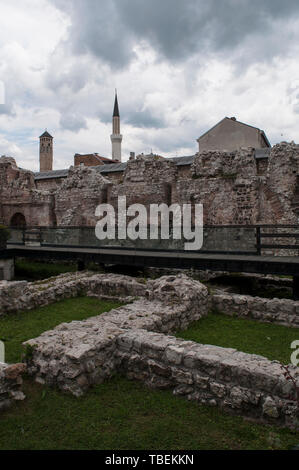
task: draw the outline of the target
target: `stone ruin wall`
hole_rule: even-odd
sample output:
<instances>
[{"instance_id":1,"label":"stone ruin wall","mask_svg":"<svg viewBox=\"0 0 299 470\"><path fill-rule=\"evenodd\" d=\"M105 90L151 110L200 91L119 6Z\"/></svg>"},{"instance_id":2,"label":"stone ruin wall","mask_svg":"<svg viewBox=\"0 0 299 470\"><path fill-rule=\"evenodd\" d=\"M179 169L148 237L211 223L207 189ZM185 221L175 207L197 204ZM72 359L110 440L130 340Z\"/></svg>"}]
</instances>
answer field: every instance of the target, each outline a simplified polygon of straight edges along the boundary
<instances>
[{"instance_id":1,"label":"stone ruin wall","mask_svg":"<svg viewBox=\"0 0 299 470\"><path fill-rule=\"evenodd\" d=\"M201 344L143 330L128 330L116 338L117 349L115 354L119 370L124 371L129 378L141 381L154 388L172 389L174 395L179 395L202 404L217 406L223 410L269 424L276 424L298 429L298 412L295 399L295 393L290 385L284 378L279 364L274 361L270 361L260 356L247 354L233 349ZM296 369L293 365L292 373L296 374Z\"/></svg>"},{"instance_id":2,"label":"stone ruin wall","mask_svg":"<svg viewBox=\"0 0 299 470\"><path fill-rule=\"evenodd\" d=\"M112 299L120 298L127 301L136 296L144 295L145 290L145 286L142 282L138 282L132 277L113 274L96 274L84 271L84 272L67 273L52 277L44 281L26 282L28 281L0 281L0 316L20 311L24 311L48 305L67 298L73 298L83 294L84 295L91 293L95 295L101 295L101 298Z\"/></svg>"},{"instance_id":3,"label":"stone ruin wall","mask_svg":"<svg viewBox=\"0 0 299 470\"><path fill-rule=\"evenodd\" d=\"M96 171L88 167L71 167L69 171L69 175L55 192L55 210L57 226L94 226L98 220L95 216L95 209L99 204L107 202L108 191L111 184L109 180Z\"/></svg>"},{"instance_id":4,"label":"stone ruin wall","mask_svg":"<svg viewBox=\"0 0 299 470\"><path fill-rule=\"evenodd\" d=\"M147 206L152 203L202 203L204 207L204 223L209 224L266 224L281 223L292 224L297 223L299 208L299 146L295 144L281 143L272 148L269 158L262 162L254 159L254 150L249 148L229 153L213 151L196 154L192 166L177 166L174 162L155 157L141 156L129 161L123 174L119 173L102 175L91 167L71 167L67 178L63 178L59 185L40 181L34 181L34 173L17 168L14 160L7 157L0 157L0 218L5 224L9 224L13 213L20 212L24 214L28 225L93 225L97 222L94 213L96 206L102 202L108 202L116 207L118 196L126 195L128 205L141 202Z\"/></svg>"},{"instance_id":5,"label":"stone ruin wall","mask_svg":"<svg viewBox=\"0 0 299 470\"><path fill-rule=\"evenodd\" d=\"M287 299L281 299L275 298L271 299L258 297L254 297L249 295L244 295L225 293L217 293L212 296L212 306L214 310L230 316L235 316L241 318L249 318L268 323L273 323L294 328L299 328L299 301L295 301Z\"/></svg>"},{"instance_id":6,"label":"stone ruin wall","mask_svg":"<svg viewBox=\"0 0 299 470\"><path fill-rule=\"evenodd\" d=\"M85 272L65 274L48 280L31 283L3 283L0 295L2 312L10 313L14 310L8 303L8 297L15 299L15 309L23 310L54 302L60 299L84 293L103 299L116 298L129 303L118 308L86 320L60 324L52 330L24 343L24 356L28 372L37 382L50 385L79 396L92 386L110 378L116 372L124 374L129 378L142 381L150 387L170 389L176 394L201 403L219 407L225 410L263 422L298 428L298 407L292 384L285 379L279 362L232 349L186 341L169 335L206 315L215 304L225 314L236 313L240 316L248 316L248 310L257 314L249 314L260 321L283 323L298 328L299 302L275 299L270 300L244 296L210 294L203 284L184 275L166 276L146 282L141 279L113 274L97 274ZM0 406L6 407L13 400L23 399L20 376L24 371L24 365L1 366L0 371ZM298 381L298 368L290 365L290 371ZM13 374L5 372L10 366Z\"/></svg>"},{"instance_id":7,"label":"stone ruin wall","mask_svg":"<svg viewBox=\"0 0 299 470\"><path fill-rule=\"evenodd\" d=\"M279 363L260 356L248 354L228 348L206 345L180 339L169 335L206 315L210 309L212 300L205 285L184 275L167 276L145 283L140 280L118 275L81 273L64 275L43 284L43 296L39 295L38 288L41 284L36 283L31 293L37 300L35 304L54 301L53 292L61 296L61 290L68 283L67 291L76 295L76 286L83 287L92 295L101 298L113 296L124 299L131 297L131 303L87 320L61 324L52 330L24 343L27 370L39 383L51 385L80 397L91 386L110 378L115 372L122 373L130 378L142 381L152 388L172 389L173 393L198 402L220 407L228 411L264 422L292 427L298 426L298 413L294 391L284 376ZM298 370L291 365L291 372L298 378ZM26 303L28 292L21 300ZM29 347L30 354L26 354Z\"/></svg>"},{"instance_id":8,"label":"stone ruin wall","mask_svg":"<svg viewBox=\"0 0 299 470\"><path fill-rule=\"evenodd\" d=\"M146 297L147 283L142 279L116 274L96 274L92 272L79 272L62 274L46 280L30 282L24 281L0 281L0 316L20 311L24 311L48 305L67 298L73 298L83 294L109 300L113 299L128 302L137 297ZM227 315L234 315L239 317L250 318L263 322L269 322L299 329L299 301L275 298L271 299L225 292L216 292L209 295L209 307ZM174 275L169 274L172 278L183 275L179 271ZM184 274L182 278L190 278Z\"/></svg>"},{"instance_id":9,"label":"stone ruin wall","mask_svg":"<svg viewBox=\"0 0 299 470\"><path fill-rule=\"evenodd\" d=\"M65 179L65 178L58 177L56 178L51 178L39 179L35 180L35 184L37 189L42 191L47 190L54 191L62 184Z\"/></svg>"},{"instance_id":10,"label":"stone ruin wall","mask_svg":"<svg viewBox=\"0 0 299 470\"><path fill-rule=\"evenodd\" d=\"M29 171L18 168L14 159L7 157L0 157L0 222L10 225L12 217L16 214L22 214L25 218L28 225L52 225L55 219L54 208L54 196L50 191L44 190L37 190L33 173Z\"/></svg>"}]
</instances>

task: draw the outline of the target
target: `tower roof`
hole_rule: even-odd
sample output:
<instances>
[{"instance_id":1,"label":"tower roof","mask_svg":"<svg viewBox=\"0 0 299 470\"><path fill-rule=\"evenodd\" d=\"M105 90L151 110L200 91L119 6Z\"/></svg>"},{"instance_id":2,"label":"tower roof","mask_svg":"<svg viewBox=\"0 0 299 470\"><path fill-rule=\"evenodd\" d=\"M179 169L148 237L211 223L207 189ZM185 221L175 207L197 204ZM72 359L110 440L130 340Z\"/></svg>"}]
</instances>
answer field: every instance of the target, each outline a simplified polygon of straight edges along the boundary
<instances>
[{"instance_id":1,"label":"tower roof","mask_svg":"<svg viewBox=\"0 0 299 470\"><path fill-rule=\"evenodd\" d=\"M41 138L42 137L46 137L53 138L46 130L40 137Z\"/></svg>"},{"instance_id":2,"label":"tower roof","mask_svg":"<svg viewBox=\"0 0 299 470\"><path fill-rule=\"evenodd\" d=\"M117 92L115 95L115 101L114 106L113 117L119 117L119 109L118 105Z\"/></svg>"}]
</instances>

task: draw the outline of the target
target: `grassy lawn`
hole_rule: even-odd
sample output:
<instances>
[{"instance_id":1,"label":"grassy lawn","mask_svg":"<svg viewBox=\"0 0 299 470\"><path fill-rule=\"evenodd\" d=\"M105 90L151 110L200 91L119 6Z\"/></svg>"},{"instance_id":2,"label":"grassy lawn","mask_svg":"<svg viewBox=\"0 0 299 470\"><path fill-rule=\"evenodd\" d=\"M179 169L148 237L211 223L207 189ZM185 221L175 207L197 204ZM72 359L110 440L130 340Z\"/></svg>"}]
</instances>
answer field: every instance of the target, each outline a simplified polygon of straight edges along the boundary
<instances>
[{"instance_id":1,"label":"grassy lawn","mask_svg":"<svg viewBox=\"0 0 299 470\"><path fill-rule=\"evenodd\" d=\"M0 449L100 449L104 450L117 449L123 450L182 449L287 449L299 443L299 434L292 431L248 422L241 418L225 414L216 408L203 406L172 395L171 391L149 390L143 384L131 381L121 377L115 377L110 381L95 387L82 397L78 398L26 381L25 388L27 399L1 414L0 439Z\"/></svg>"},{"instance_id":2,"label":"grassy lawn","mask_svg":"<svg viewBox=\"0 0 299 470\"><path fill-rule=\"evenodd\" d=\"M299 444L299 432L249 422L240 417L230 416L213 407L202 406L173 395L169 390L150 390L142 384L116 375L112 380L93 388L83 397L77 398L48 387L33 383L31 379L25 379L24 390L27 397L25 401L16 403L0 415L0 449L56 450L63 449L121 449L147 450L228 449L288 449ZM269 358L289 362L290 344L294 339L299 339L299 330L242 319L233 318L218 314L211 315L195 323L185 332L178 332L177 336L201 342L236 348L245 352L261 354ZM119 303L102 301L86 297L79 297L29 311L0 317L0 340L5 342L7 362L18 362L21 357L21 342L33 338L63 322L84 319L118 307Z\"/></svg>"},{"instance_id":3,"label":"grassy lawn","mask_svg":"<svg viewBox=\"0 0 299 470\"><path fill-rule=\"evenodd\" d=\"M5 344L5 360L10 363L19 362L21 358L22 347L21 346L22 342L38 336L43 332L52 329L59 324L65 322L70 322L74 320L82 320L89 317L94 316L118 307L122 304L109 301L101 301L95 298L83 297L67 299L41 308L0 317L0 338Z\"/></svg>"},{"instance_id":4,"label":"grassy lawn","mask_svg":"<svg viewBox=\"0 0 299 470\"><path fill-rule=\"evenodd\" d=\"M261 355L273 360L277 360L286 364L290 363L290 356L293 351L290 347L291 342L299 339L299 329L286 327L268 323L263 323L253 320L231 317L221 314L210 313L209 315L190 325L187 330L178 332L175 336L201 343L233 348L248 353Z\"/></svg>"},{"instance_id":5,"label":"grassy lawn","mask_svg":"<svg viewBox=\"0 0 299 470\"><path fill-rule=\"evenodd\" d=\"M74 272L78 269L76 263L46 263L31 261L20 259L16 259L15 266L15 280L24 280L31 281L44 279L64 273L69 272Z\"/></svg>"}]
</instances>

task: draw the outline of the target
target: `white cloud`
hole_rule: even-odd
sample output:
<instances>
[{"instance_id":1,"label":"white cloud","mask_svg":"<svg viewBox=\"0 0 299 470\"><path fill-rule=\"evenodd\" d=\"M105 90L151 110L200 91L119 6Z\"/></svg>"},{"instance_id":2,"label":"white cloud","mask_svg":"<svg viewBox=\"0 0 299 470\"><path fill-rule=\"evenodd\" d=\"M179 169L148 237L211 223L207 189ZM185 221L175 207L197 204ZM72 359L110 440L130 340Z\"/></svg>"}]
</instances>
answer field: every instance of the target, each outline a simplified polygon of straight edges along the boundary
<instances>
[{"instance_id":1,"label":"white cloud","mask_svg":"<svg viewBox=\"0 0 299 470\"><path fill-rule=\"evenodd\" d=\"M177 42L183 40L176 57L173 41L176 37L173 28L177 23L174 15L170 15L168 23L157 18L162 10L153 2L155 24L142 19L143 29L125 14L123 8L114 9L110 21L97 37L96 31L106 19L104 9L100 18L98 9L93 10L93 19L87 10L90 0L76 2L41 0L0 0L0 79L5 84L6 104L0 106L0 151L15 157L20 166L38 170L38 137L46 127L54 137L54 168L63 168L72 165L74 153L97 152L104 156L111 156L110 133L114 94L114 87L118 89L124 157L128 157L130 151L145 152L153 151L167 156L192 154L197 150L196 138L225 116L236 116L239 120L264 129L273 144L281 140L299 140L298 131L299 127L298 14L293 1L289 2L293 9L288 16L286 7L280 6L281 16L273 13L276 0L260 2L262 13L269 12L267 22L248 27L242 36L234 25L230 37L227 30L211 31L209 46L199 41L202 36L196 29L196 15L189 24L186 10L182 22L187 27L177 29ZM229 19L222 10L217 12L214 21L221 26L221 18ZM211 5L201 12L208 16L215 1L211 1ZM96 42L107 34L104 44L92 44L91 39ZM109 59L110 47L121 47ZM81 17L81 30L74 29ZM240 41L233 45L233 39L239 35ZM251 2L243 0L244 8ZM224 45L219 44L220 38L226 41ZM242 15L240 24L246 24ZM209 35L209 27L204 30ZM210 29L214 23L209 21Z\"/></svg>"}]
</instances>

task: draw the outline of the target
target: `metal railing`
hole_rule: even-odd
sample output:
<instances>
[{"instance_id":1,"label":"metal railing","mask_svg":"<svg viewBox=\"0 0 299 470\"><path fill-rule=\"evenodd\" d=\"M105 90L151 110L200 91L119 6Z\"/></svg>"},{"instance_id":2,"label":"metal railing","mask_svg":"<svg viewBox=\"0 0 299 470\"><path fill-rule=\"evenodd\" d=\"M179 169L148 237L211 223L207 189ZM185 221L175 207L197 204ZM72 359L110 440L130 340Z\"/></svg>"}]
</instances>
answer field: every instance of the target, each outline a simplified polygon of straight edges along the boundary
<instances>
[{"instance_id":1,"label":"metal railing","mask_svg":"<svg viewBox=\"0 0 299 470\"><path fill-rule=\"evenodd\" d=\"M286 255L291 252L290 256L299 256L299 225L276 225L205 225L203 229L203 245L200 251L204 253L255 255L267 254ZM184 251L183 244L187 241L183 238L179 240L164 240L160 239L156 240L147 239L143 240L138 239L134 241L129 239L123 240L98 240L95 234L95 227L85 226L75 226L35 227L10 227L11 236L7 245L20 245L48 247L81 248L100 248L104 247L122 249L138 249L156 251L166 250L175 251Z\"/></svg>"}]
</instances>

